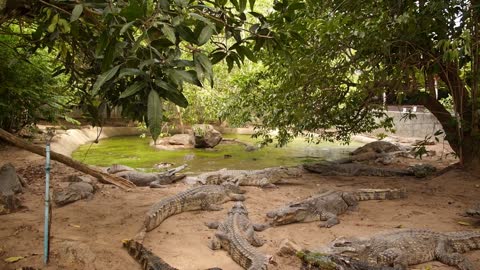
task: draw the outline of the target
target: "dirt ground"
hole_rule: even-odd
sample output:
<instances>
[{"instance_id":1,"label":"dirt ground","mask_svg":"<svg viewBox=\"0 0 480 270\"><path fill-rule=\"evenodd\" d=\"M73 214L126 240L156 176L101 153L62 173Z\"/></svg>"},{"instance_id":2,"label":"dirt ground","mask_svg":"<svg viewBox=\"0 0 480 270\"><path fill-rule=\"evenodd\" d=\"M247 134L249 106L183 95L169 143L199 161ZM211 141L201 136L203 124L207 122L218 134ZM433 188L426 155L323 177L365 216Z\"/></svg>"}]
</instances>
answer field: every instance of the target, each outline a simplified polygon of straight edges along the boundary
<instances>
[{"instance_id":1,"label":"dirt ground","mask_svg":"<svg viewBox=\"0 0 480 270\"><path fill-rule=\"evenodd\" d=\"M187 184L179 183L164 189L139 188L126 192L112 186L102 185L92 200L78 202L62 207L53 207L51 251L51 260L48 268L42 265L43 241L44 193L44 158L10 146L0 146L0 166L7 162L13 163L29 184L21 197L27 209L16 213L0 216L0 269L16 269L25 265L45 269L141 269L121 246L121 241L135 235L150 205L165 197L187 189ZM358 211L340 215L341 224L329 229L319 228L315 222L275 227L259 233L267 242L260 250L266 254L274 255L281 240L286 238L294 241L305 248L314 249L326 244L340 236L367 236L382 231L390 231L399 228L426 228L438 231L479 230L479 221L458 215L476 201L480 201L480 177L458 170L452 170L438 177L423 179L408 177L325 177L307 173L290 184L281 186L277 189L262 189L254 187L246 187L247 193L246 205L254 222L259 223L264 221L265 213L290 201L300 199L325 189L352 190L360 188L407 188L409 198L402 200L361 202ZM215 232L205 227L204 222L222 220L231 206L231 202L226 204L221 212L187 212L169 218L159 227L146 235L145 245L170 264L180 269L202 269L217 267L227 270L242 269L223 251L212 251L206 245ZM63 178L77 172L57 162L53 162L52 175L52 188L58 188ZM293 257L286 258L275 256L278 265L268 269L299 269L300 261ZM436 262L431 262L410 268L438 270L455 269ZM480 270L480 251L475 251L466 254ZM15 263L7 263L3 260L14 255L26 257ZM434 162L439 157L429 160L439 166L444 166L452 161Z\"/></svg>"}]
</instances>

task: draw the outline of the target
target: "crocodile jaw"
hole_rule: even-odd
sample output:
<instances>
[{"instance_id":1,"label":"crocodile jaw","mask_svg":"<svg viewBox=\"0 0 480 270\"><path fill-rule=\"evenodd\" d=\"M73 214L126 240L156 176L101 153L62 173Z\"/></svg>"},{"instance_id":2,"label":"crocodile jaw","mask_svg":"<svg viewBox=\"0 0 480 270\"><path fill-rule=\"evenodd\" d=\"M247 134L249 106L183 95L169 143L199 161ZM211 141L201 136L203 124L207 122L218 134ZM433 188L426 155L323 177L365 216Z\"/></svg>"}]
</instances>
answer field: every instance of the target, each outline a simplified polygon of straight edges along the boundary
<instances>
[{"instance_id":1,"label":"crocodile jaw","mask_svg":"<svg viewBox=\"0 0 480 270\"><path fill-rule=\"evenodd\" d=\"M279 225L283 225L298 222L302 222L307 221L309 214L306 208L304 207L290 207L279 210L268 212L267 215L268 218L273 219L270 221L270 225L274 226Z\"/></svg>"}]
</instances>

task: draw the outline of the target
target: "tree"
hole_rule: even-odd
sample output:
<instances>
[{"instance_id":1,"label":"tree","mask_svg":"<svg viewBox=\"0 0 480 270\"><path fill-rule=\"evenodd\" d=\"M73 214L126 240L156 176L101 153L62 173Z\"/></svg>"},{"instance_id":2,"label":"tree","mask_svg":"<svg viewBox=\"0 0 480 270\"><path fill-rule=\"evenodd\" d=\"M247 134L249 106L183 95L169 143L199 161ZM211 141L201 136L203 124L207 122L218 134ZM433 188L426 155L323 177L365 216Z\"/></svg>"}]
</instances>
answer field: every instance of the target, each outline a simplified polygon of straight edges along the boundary
<instances>
[{"instance_id":1,"label":"tree","mask_svg":"<svg viewBox=\"0 0 480 270\"><path fill-rule=\"evenodd\" d=\"M351 134L368 131L381 126L391 128L393 123L384 113L381 97L383 93L393 93L400 100L405 96L430 110L441 123L451 146L467 166L478 165L480 160L478 82L479 84L479 4L475 1L426 1L339 1L279 0L275 5L269 20L279 45L264 57L266 67L264 71L255 74L242 96L241 104L245 111L254 111L261 125L259 135L265 135L271 128L279 128L279 143L285 143L289 137L309 132L321 132L320 139L348 139ZM437 76L440 80L439 87L447 90L453 98L455 111L449 112L434 96L434 81ZM384 120L376 123L376 117Z\"/></svg>"},{"instance_id":2,"label":"tree","mask_svg":"<svg viewBox=\"0 0 480 270\"><path fill-rule=\"evenodd\" d=\"M265 20L260 14L252 12L256 0L217 0L213 1L185 0L141 0L119 1L104 0L76 1L71 0L63 1L50 0L22 1L7 0L0 3L1 25L0 32L4 35L15 35L23 38L25 50L31 53L42 47L55 52L64 65L53 74L69 74L71 84L83 93L81 101L84 107L89 114L94 125L101 125L100 114L115 106L120 106L124 115L134 120L146 120L155 141L160 133L162 114L161 98L168 100L182 107L186 107L188 103L182 92L183 83L188 83L199 86L205 81L213 82L212 65L225 59L230 69L237 63L238 67L245 58L252 58L252 47L271 39ZM249 17L259 21L256 23L246 23ZM18 32L8 26L12 24L18 25Z\"/></svg>"}]
</instances>

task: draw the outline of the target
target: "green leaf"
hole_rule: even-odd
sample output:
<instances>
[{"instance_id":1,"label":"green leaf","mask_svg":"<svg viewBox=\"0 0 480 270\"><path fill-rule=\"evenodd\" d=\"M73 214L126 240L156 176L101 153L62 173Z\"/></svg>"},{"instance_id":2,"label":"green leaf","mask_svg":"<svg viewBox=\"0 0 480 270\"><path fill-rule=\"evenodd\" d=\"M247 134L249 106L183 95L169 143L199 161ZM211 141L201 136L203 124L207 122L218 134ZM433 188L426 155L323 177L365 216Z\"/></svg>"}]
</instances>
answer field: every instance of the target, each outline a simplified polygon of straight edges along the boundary
<instances>
[{"instance_id":1,"label":"green leaf","mask_svg":"<svg viewBox=\"0 0 480 270\"><path fill-rule=\"evenodd\" d=\"M53 33L55 30L59 19L59 15L57 14L55 14L52 19L50 24L47 29L48 32Z\"/></svg>"},{"instance_id":2,"label":"green leaf","mask_svg":"<svg viewBox=\"0 0 480 270\"><path fill-rule=\"evenodd\" d=\"M72 11L72 14L70 18L70 22L74 22L74 21L78 20L83 11L83 5L81 4L77 4Z\"/></svg>"},{"instance_id":3,"label":"green leaf","mask_svg":"<svg viewBox=\"0 0 480 270\"><path fill-rule=\"evenodd\" d=\"M183 108L186 108L188 105L188 101L185 96L181 92L177 91L175 92L166 92L166 98L175 104Z\"/></svg>"},{"instance_id":4,"label":"green leaf","mask_svg":"<svg viewBox=\"0 0 480 270\"><path fill-rule=\"evenodd\" d=\"M126 76L138 75L142 75L146 74L142 71L138 69L134 68L122 68L119 73L118 78L120 79Z\"/></svg>"},{"instance_id":5,"label":"green leaf","mask_svg":"<svg viewBox=\"0 0 480 270\"><path fill-rule=\"evenodd\" d=\"M129 22L123 25L120 31L120 35L124 34L128 29L129 28L136 22L134 21L130 21L132 22Z\"/></svg>"},{"instance_id":6,"label":"green leaf","mask_svg":"<svg viewBox=\"0 0 480 270\"><path fill-rule=\"evenodd\" d=\"M208 25L204 27L200 33L197 40L198 40L198 45L202 45L209 41L209 40L213 33L213 28L212 28Z\"/></svg>"},{"instance_id":7,"label":"green leaf","mask_svg":"<svg viewBox=\"0 0 480 270\"><path fill-rule=\"evenodd\" d=\"M213 76L212 65L208 57L202 53L198 52L194 53L194 60L198 77L203 80L204 74L205 74L212 83L213 79Z\"/></svg>"},{"instance_id":8,"label":"green leaf","mask_svg":"<svg viewBox=\"0 0 480 270\"><path fill-rule=\"evenodd\" d=\"M161 30L162 32L168 40L174 44L176 43L176 38L174 28L171 27L171 26L164 24Z\"/></svg>"},{"instance_id":9,"label":"green leaf","mask_svg":"<svg viewBox=\"0 0 480 270\"><path fill-rule=\"evenodd\" d=\"M162 116L162 103L160 98L157 92L152 89L148 95L147 114L147 119L149 130L153 139L155 144L157 139L161 132Z\"/></svg>"},{"instance_id":10,"label":"green leaf","mask_svg":"<svg viewBox=\"0 0 480 270\"><path fill-rule=\"evenodd\" d=\"M252 10L254 10L255 0L249 0L250 8L250 10L254 11Z\"/></svg>"},{"instance_id":11,"label":"green leaf","mask_svg":"<svg viewBox=\"0 0 480 270\"><path fill-rule=\"evenodd\" d=\"M146 14L147 9L146 11L147 4L146 6L145 0L130 0L128 1L129 5L127 7L123 8L120 14L125 17L128 21L133 21L140 18L144 17Z\"/></svg>"},{"instance_id":12,"label":"green leaf","mask_svg":"<svg viewBox=\"0 0 480 270\"><path fill-rule=\"evenodd\" d=\"M239 9L239 5L237 0L231 0L231 2L238 11Z\"/></svg>"},{"instance_id":13,"label":"green leaf","mask_svg":"<svg viewBox=\"0 0 480 270\"><path fill-rule=\"evenodd\" d=\"M121 65L118 65L99 75L98 76L96 81L93 86L92 91L92 96L96 95L103 84L109 80L114 77L118 70L120 66Z\"/></svg>"},{"instance_id":14,"label":"green leaf","mask_svg":"<svg viewBox=\"0 0 480 270\"><path fill-rule=\"evenodd\" d=\"M257 60L252 51L248 48L244 46L240 46L236 49L239 54L247 57L250 61L254 62L258 61Z\"/></svg>"},{"instance_id":15,"label":"green leaf","mask_svg":"<svg viewBox=\"0 0 480 270\"><path fill-rule=\"evenodd\" d=\"M164 11L168 11L169 9L169 0L160 0L159 3L160 8L164 10Z\"/></svg>"},{"instance_id":16,"label":"green leaf","mask_svg":"<svg viewBox=\"0 0 480 270\"><path fill-rule=\"evenodd\" d=\"M213 64L215 64L219 62L225 58L227 54L226 52L222 51L218 51L210 55L212 65Z\"/></svg>"},{"instance_id":17,"label":"green leaf","mask_svg":"<svg viewBox=\"0 0 480 270\"><path fill-rule=\"evenodd\" d=\"M174 69L170 69L168 72L169 77L178 85L182 85L182 82L186 82L202 87L201 83L198 79L196 73L193 71L187 71Z\"/></svg>"},{"instance_id":18,"label":"green leaf","mask_svg":"<svg viewBox=\"0 0 480 270\"><path fill-rule=\"evenodd\" d=\"M182 39L188 42L192 43L196 43L196 41L195 36L193 32L189 27L183 25L179 25L175 27L175 28L179 34Z\"/></svg>"},{"instance_id":19,"label":"green leaf","mask_svg":"<svg viewBox=\"0 0 480 270\"><path fill-rule=\"evenodd\" d=\"M247 0L239 0L239 11L240 13L244 12L244 11L246 8L247 4Z\"/></svg>"},{"instance_id":20,"label":"green leaf","mask_svg":"<svg viewBox=\"0 0 480 270\"><path fill-rule=\"evenodd\" d=\"M156 81L155 84L162 89L165 90L165 97L169 100L173 102L175 104L181 107L185 108L188 106L188 102L184 95L175 87L163 81Z\"/></svg>"},{"instance_id":21,"label":"green leaf","mask_svg":"<svg viewBox=\"0 0 480 270\"><path fill-rule=\"evenodd\" d=\"M148 85L143 81L138 81L140 82L136 82L128 87L124 92L123 91L119 97L120 98L125 98L130 96L136 93L146 87Z\"/></svg>"}]
</instances>

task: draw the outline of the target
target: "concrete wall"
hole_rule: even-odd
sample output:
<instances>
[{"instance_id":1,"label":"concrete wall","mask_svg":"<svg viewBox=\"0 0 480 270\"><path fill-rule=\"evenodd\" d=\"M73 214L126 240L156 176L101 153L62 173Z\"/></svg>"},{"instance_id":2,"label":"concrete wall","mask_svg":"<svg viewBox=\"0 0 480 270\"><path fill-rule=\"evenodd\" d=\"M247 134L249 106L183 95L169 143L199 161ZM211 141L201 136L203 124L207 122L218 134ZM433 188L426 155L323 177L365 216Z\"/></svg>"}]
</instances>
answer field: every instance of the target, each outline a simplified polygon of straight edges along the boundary
<instances>
[{"instance_id":1,"label":"concrete wall","mask_svg":"<svg viewBox=\"0 0 480 270\"><path fill-rule=\"evenodd\" d=\"M93 142L97 137L97 128L89 127L90 128L74 129L70 129L65 131L65 132L58 130L56 135L53 140L51 146L52 151L68 156L70 156L79 146L89 142ZM130 136L142 134L136 127L103 127L102 132L99 139L103 139L116 136Z\"/></svg>"},{"instance_id":2,"label":"concrete wall","mask_svg":"<svg viewBox=\"0 0 480 270\"><path fill-rule=\"evenodd\" d=\"M414 113L417 117L410 120L409 118L403 119L402 118L405 114L405 113L394 111L390 111L386 114L393 118L395 126L396 132L391 135L402 137L411 137L418 138L422 139L429 135L433 136L433 134L439 130L442 130L442 127L439 121L429 112L418 112ZM371 133L373 135L381 133L392 134L386 132L382 128Z\"/></svg>"}]
</instances>

